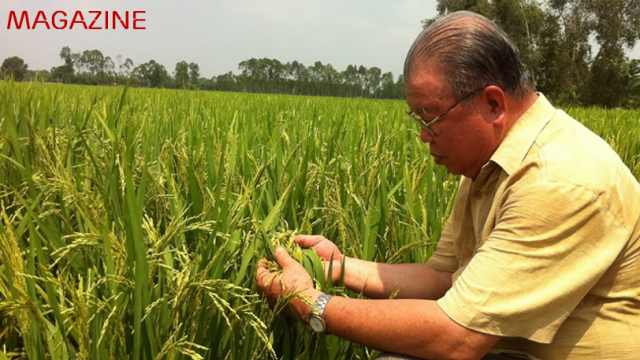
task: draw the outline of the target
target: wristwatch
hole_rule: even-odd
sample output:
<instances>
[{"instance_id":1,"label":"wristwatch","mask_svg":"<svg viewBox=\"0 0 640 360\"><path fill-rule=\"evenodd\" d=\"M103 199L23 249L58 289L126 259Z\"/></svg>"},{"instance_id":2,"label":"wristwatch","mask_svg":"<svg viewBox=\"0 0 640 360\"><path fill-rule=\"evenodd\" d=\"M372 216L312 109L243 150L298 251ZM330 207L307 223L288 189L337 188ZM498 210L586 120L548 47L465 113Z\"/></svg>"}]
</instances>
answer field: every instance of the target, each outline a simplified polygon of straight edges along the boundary
<instances>
[{"instance_id":1,"label":"wristwatch","mask_svg":"<svg viewBox=\"0 0 640 360\"><path fill-rule=\"evenodd\" d=\"M319 334L325 333L326 329L326 322L323 316L324 311L326 306L332 295L322 294L315 301L311 312L310 317L308 322L313 331Z\"/></svg>"}]
</instances>

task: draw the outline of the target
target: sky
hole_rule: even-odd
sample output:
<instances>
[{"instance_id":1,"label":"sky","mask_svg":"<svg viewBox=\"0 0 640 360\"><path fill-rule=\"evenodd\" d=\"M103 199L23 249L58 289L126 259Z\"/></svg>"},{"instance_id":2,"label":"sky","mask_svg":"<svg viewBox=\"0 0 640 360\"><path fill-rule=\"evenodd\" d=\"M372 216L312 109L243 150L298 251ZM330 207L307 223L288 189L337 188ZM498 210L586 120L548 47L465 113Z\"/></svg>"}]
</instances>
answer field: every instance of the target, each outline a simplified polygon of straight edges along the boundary
<instances>
[{"instance_id":1,"label":"sky","mask_svg":"<svg viewBox=\"0 0 640 360\"><path fill-rule=\"evenodd\" d=\"M58 54L65 45L75 53L96 49L113 59L116 65L129 57L136 66L153 59L164 66L173 75L176 63L182 61L198 63L201 76L209 78L229 72L238 73L238 63L251 58L266 58L277 59L284 63L296 60L307 66L319 61L343 72L349 64L380 68L384 72L391 71L395 77L401 74L404 58L411 44L420 31L422 20L435 17L437 0L171 0L2 0L0 7L0 61L12 56L18 56L26 62L30 70L47 69L63 64ZM43 11L49 23L54 12L60 10L66 12L69 25L76 11L81 11L88 26L94 16L89 11L103 11L97 23L104 24L104 11L123 13L144 10L138 17L145 20L137 24L145 30L120 29L85 30L80 24L71 29L47 29L45 24L38 24L36 29L16 29L14 24L8 29L10 10L19 14L27 10L32 23L39 11ZM640 58L640 45L628 54L632 58Z\"/></svg>"},{"instance_id":2,"label":"sky","mask_svg":"<svg viewBox=\"0 0 640 360\"><path fill-rule=\"evenodd\" d=\"M404 58L412 42L421 30L421 21L436 16L436 0L183 0L101 0L2 0L0 7L0 61L12 56L18 56L26 62L30 70L47 69L64 64L58 55L65 45L75 53L96 49L113 59L117 67L119 54L122 60L130 58L136 66L152 59L161 64L172 74L179 61L194 62L199 65L201 75L208 78L231 71L237 74L239 62L252 58L266 58L277 59L284 63L296 60L307 66L319 61L343 72L349 64L380 68L384 72L391 71L395 77L401 74ZM86 30L79 24L70 30L47 29L45 24L38 24L36 29L16 28L12 21L11 29L7 29L11 10L19 15L26 9L33 24L38 11L43 11L50 24L53 13L59 10L66 12L69 25L76 11L81 11L88 26L95 16L88 11L103 11L96 23L104 27L104 11L116 11L121 15L126 11L145 11L137 16L146 20L137 24L145 30L119 29Z\"/></svg>"}]
</instances>

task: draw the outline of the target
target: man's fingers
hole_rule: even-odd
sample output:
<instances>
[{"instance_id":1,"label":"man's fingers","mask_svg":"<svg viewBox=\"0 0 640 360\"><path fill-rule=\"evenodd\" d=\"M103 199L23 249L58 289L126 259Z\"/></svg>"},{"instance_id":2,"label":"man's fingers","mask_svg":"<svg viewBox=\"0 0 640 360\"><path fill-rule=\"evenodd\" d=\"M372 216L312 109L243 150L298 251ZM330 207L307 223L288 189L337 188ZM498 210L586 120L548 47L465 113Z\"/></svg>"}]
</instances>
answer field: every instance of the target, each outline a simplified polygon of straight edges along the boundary
<instances>
[{"instance_id":1,"label":"man's fingers","mask_svg":"<svg viewBox=\"0 0 640 360\"><path fill-rule=\"evenodd\" d=\"M264 258L260 260L257 265L258 268L262 268L267 269L267 260Z\"/></svg>"},{"instance_id":2,"label":"man's fingers","mask_svg":"<svg viewBox=\"0 0 640 360\"><path fill-rule=\"evenodd\" d=\"M261 268L259 267L257 271L256 281L259 288L265 288L271 273L265 268Z\"/></svg>"},{"instance_id":3,"label":"man's fingers","mask_svg":"<svg viewBox=\"0 0 640 360\"><path fill-rule=\"evenodd\" d=\"M321 241L325 239L324 236L320 235L298 235L294 237L294 242L298 245L304 248L309 248L314 246L320 242Z\"/></svg>"},{"instance_id":4,"label":"man's fingers","mask_svg":"<svg viewBox=\"0 0 640 360\"><path fill-rule=\"evenodd\" d=\"M275 255L277 263L284 269L287 266L292 262L297 263L288 253L284 248L280 247L276 249Z\"/></svg>"},{"instance_id":5,"label":"man's fingers","mask_svg":"<svg viewBox=\"0 0 640 360\"><path fill-rule=\"evenodd\" d=\"M270 271L267 267L266 261L262 260L258 262L256 276L256 282L259 289L266 289L273 279L274 273Z\"/></svg>"}]
</instances>

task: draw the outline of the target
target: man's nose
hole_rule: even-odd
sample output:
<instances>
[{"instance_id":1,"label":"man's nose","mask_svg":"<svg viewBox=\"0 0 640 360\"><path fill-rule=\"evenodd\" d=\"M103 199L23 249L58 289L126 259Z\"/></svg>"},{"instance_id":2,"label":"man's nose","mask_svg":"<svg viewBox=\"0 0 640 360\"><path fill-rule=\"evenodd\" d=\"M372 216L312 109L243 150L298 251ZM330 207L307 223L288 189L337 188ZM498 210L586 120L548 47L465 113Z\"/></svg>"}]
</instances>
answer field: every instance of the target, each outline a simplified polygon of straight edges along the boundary
<instances>
[{"instance_id":1,"label":"man's nose","mask_svg":"<svg viewBox=\"0 0 640 360\"><path fill-rule=\"evenodd\" d=\"M430 143L434 141L435 139L435 138L430 132L425 129L421 129L420 136L421 141L426 143Z\"/></svg>"}]
</instances>

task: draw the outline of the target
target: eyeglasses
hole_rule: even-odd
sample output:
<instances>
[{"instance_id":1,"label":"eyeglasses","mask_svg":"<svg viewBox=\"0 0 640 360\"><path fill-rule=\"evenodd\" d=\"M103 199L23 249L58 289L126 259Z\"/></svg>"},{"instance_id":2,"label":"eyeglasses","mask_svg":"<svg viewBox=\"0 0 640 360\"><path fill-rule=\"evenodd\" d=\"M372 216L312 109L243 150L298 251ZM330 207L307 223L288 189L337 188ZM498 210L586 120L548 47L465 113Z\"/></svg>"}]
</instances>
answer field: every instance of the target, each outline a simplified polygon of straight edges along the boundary
<instances>
[{"instance_id":1,"label":"eyeglasses","mask_svg":"<svg viewBox=\"0 0 640 360\"><path fill-rule=\"evenodd\" d=\"M405 111L419 126L427 131L432 137L437 137L436 133L431 129L431 125L433 124L442 118L450 111L463 102L471 97L485 89L483 88L477 89L473 91L465 96L459 101L433 119L427 122L420 116L411 110Z\"/></svg>"}]
</instances>

